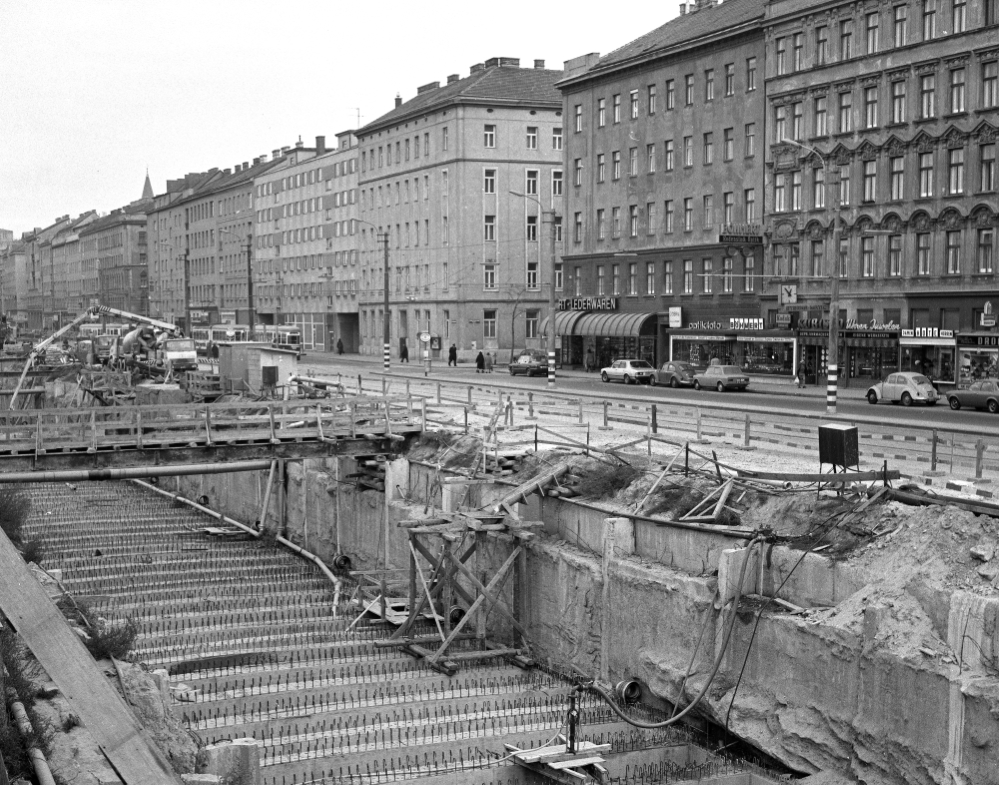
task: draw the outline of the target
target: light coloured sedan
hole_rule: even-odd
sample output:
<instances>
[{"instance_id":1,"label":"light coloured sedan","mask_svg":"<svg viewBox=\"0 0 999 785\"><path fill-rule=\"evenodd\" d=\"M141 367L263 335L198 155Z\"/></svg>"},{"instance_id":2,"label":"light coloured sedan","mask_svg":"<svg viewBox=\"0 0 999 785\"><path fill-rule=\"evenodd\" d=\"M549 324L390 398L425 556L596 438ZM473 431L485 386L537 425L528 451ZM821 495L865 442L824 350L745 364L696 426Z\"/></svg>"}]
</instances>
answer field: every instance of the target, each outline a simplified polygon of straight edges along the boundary
<instances>
[{"instance_id":1,"label":"light coloured sedan","mask_svg":"<svg viewBox=\"0 0 999 785\"><path fill-rule=\"evenodd\" d=\"M999 383L995 380L981 380L971 384L969 388L961 390L954 390L946 396L951 409L957 410L963 407L972 407L976 409L985 409L992 414L999 413Z\"/></svg>"},{"instance_id":2,"label":"light coloured sedan","mask_svg":"<svg viewBox=\"0 0 999 785\"><path fill-rule=\"evenodd\" d=\"M928 378L922 374L911 372L900 372L890 374L883 380L873 385L867 390L866 396L869 404L876 404L880 401L888 401L892 403L900 402L905 406L910 406L916 402L924 403L929 406L936 405L938 398L938 393Z\"/></svg>"},{"instance_id":3,"label":"light coloured sedan","mask_svg":"<svg viewBox=\"0 0 999 785\"><path fill-rule=\"evenodd\" d=\"M601 369L601 378L603 382L620 381L626 384L641 383L651 383L655 370L651 364L646 361L637 359L623 359L614 361L612 365Z\"/></svg>"},{"instance_id":4,"label":"light coloured sedan","mask_svg":"<svg viewBox=\"0 0 999 785\"><path fill-rule=\"evenodd\" d=\"M666 361L655 374L651 384L659 386L669 386L674 388L693 385L696 368L690 363L682 361Z\"/></svg>"},{"instance_id":5,"label":"light coloured sedan","mask_svg":"<svg viewBox=\"0 0 999 785\"><path fill-rule=\"evenodd\" d=\"M706 370L695 375L694 380L694 388L698 390L704 388L715 389L720 392L727 390L745 390L749 385L750 380L747 374L738 366L717 364L708 366Z\"/></svg>"}]
</instances>

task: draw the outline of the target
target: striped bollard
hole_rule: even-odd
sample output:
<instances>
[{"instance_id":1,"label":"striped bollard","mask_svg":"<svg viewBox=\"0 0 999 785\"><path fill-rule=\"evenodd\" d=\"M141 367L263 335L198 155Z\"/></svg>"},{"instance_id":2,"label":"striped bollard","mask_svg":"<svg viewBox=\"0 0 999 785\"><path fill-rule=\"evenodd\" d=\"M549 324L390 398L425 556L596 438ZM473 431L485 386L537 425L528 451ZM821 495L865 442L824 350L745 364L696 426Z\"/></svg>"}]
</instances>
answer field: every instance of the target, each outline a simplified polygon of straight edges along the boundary
<instances>
[{"instance_id":1,"label":"striped bollard","mask_svg":"<svg viewBox=\"0 0 999 785\"><path fill-rule=\"evenodd\" d=\"M383 368L385 372L389 371L390 367L390 344L386 342L383 345Z\"/></svg>"},{"instance_id":2,"label":"striped bollard","mask_svg":"<svg viewBox=\"0 0 999 785\"><path fill-rule=\"evenodd\" d=\"M555 385L555 352L553 348L548 351L548 371L547 386L552 389Z\"/></svg>"},{"instance_id":3,"label":"striped bollard","mask_svg":"<svg viewBox=\"0 0 999 785\"><path fill-rule=\"evenodd\" d=\"M828 366L827 389L827 414L837 414L837 402L838 366L833 363Z\"/></svg>"}]
</instances>

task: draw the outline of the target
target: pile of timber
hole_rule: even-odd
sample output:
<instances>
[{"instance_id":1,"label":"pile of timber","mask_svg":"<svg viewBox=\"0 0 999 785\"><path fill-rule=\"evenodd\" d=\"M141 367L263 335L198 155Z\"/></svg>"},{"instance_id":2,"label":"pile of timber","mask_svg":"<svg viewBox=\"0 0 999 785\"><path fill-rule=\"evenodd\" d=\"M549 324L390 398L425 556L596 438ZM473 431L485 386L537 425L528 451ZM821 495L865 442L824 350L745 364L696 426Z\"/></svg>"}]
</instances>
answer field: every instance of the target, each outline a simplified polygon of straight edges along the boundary
<instances>
[{"instance_id":1,"label":"pile of timber","mask_svg":"<svg viewBox=\"0 0 999 785\"><path fill-rule=\"evenodd\" d=\"M379 456L358 460L356 472L347 474L345 479L353 479L360 490L373 490L384 492L385 488L386 476L384 457Z\"/></svg>"},{"instance_id":2,"label":"pile of timber","mask_svg":"<svg viewBox=\"0 0 999 785\"><path fill-rule=\"evenodd\" d=\"M523 452L513 451L505 451L501 450L497 452L486 452L482 473L487 475L498 476L510 476L520 471Z\"/></svg>"}]
</instances>

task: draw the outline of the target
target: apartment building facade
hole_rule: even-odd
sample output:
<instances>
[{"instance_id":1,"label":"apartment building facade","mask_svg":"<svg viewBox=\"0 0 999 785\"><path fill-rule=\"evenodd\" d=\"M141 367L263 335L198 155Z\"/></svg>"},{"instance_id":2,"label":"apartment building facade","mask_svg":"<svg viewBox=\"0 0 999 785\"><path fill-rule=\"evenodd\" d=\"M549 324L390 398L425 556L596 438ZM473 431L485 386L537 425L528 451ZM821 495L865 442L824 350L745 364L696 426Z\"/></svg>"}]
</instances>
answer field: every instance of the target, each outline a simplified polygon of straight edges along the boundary
<instances>
[{"instance_id":1,"label":"apartment building facade","mask_svg":"<svg viewBox=\"0 0 999 785\"><path fill-rule=\"evenodd\" d=\"M71 288L72 312L74 316L89 306L99 304L142 315L148 315L148 254L146 210L151 206L151 200L140 200L93 221L80 231L81 260L79 284L74 282Z\"/></svg>"},{"instance_id":2,"label":"apartment building facade","mask_svg":"<svg viewBox=\"0 0 999 785\"><path fill-rule=\"evenodd\" d=\"M993 309L999 305L996 265L997 204L996 131L999 126L999 23L996 0L898 0L882 3L774 1L767 4L767 233L770 238L764 306L768 314L794 318L805 358L815 369L825 369L832 276L837 276L840 383L861 384L897 369L928 373L944 388L999 374L999 341ZM839 249L833 248L834 220L839 222Z\"/></svg>"},{"instance_id":3,"label":"apartment building facade","mask_svg":"<svg viewBox=\"0 0 999 785\"><path fill-rule=\"evenodd\" d=\"M515 349L541 346L543 320L561 252L564 183L562 161L563 131L562 102L554 85L563 72L544 68L544 61L536 60L533 68L521 68L517 58L494 58L472 66L468 76L450 75L443 86L438 81L419 87L415 97L405 102L397 98L394 109L357 132L360 157L358 230L360 258L360 352L381 355L386 298L389 304L391 354L417 356L426 347L433 357L444 357L453 343L464 361L484 350L505 361ZM420 333L429 333L429 343L418 342ZM384 285L386 262L389 269L388 293Z\"/></svg>"},{"instance_id":4,"label":"apartment building facade","mask_svg":"<svg viewBox=\"0 0 999 785\"><path fill-rule=\"evenodd\" d=\"M604 57L588 55L566 63L566 78L560 83L567 119L566 149L568 234L565 259L565 282L555 329L562 335L562 361L579 365L591 357L599 367L619 357L640 357L656 364L670 358L703 365L713 358L745 366L756 372L789 372L793 362L793 333L764 323L759 304L762 259L763 151L760 147L765 121L763 0L731 0L718 6L709 1L681 7L681 16Z\"/></svg>"}]
</instances>

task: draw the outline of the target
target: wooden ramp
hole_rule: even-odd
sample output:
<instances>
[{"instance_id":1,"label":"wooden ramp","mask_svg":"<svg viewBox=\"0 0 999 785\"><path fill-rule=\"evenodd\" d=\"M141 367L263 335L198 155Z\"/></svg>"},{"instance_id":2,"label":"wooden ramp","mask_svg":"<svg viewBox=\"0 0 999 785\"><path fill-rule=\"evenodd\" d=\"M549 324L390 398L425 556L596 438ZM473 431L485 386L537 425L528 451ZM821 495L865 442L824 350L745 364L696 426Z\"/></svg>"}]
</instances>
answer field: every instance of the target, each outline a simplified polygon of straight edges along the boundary
<instances>
[{"instance_id":1,"label":"wooden ramp","mask_svg":"<svg viewBox=\"0 0 999 785\"><path fill-rule=\"evenodd\" d=\"M80 718L126 785L180 785L181 780L172 770L165 757L148 736L133 714L33 575L5 534L0 533L0 608Z\"/></svg>"}]
</instances>

